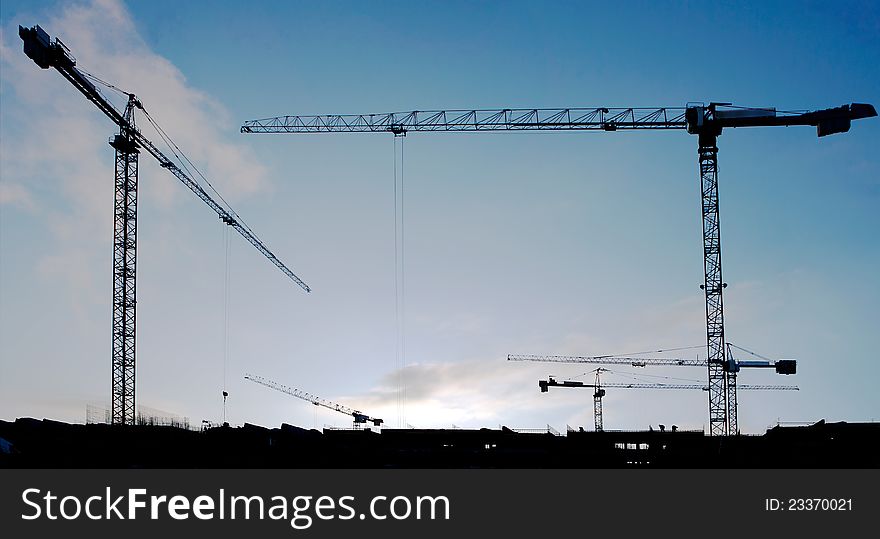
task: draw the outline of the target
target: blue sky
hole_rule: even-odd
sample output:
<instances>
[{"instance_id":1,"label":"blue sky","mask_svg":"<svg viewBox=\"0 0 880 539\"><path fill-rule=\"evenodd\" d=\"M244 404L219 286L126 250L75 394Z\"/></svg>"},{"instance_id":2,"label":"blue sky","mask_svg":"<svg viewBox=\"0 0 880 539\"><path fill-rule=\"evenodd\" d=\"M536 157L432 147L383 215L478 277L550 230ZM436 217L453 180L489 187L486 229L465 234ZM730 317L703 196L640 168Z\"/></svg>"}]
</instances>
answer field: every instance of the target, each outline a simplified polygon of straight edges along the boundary
<instances>
[{"instance_id":1,"label":"blue sky","mask_svg":"<svg viewBox=\"0 0 880 539\"><path fill-rule=\"evenodd\" d=\"M695 140L684 133L411 134L405 139L407 417L396 417L392 139L385 135L257 136L237 133L247 119L285 114L363 113L418 109L500 107L681 106L690 101L728 101L743 105L812 110L852 102L880 103L880 9L872 2L687 3L137 2L91 2L3 2L0 138L0 418L32 416L82 421L87 403L108 401L109 382L112 153L105 142L114 127L56 73L41 71L22 54L16 26L39 24L69 45L81 67L138 94L155 117L270 247L315 289L307 297L238 237L232 240L228 380L230 421L237 423L345 424L345 419L246 382L240 376L249 371L348 404L389 421L425 427L591 425L589 392L538 393L536 381L546 375L579 376L592 368L507 363L507 353L604 354L694 345L704 343L699 195ZM780 421L876 420L878 299L880 164L876 149L880 120L857 121L850 133L818 140L810 127L726 131L718 141L728 340L768 356L798 358L799 375L784 378L761 371L742 375L742 383L797 383L802 391L740 395L740 427L754 433ZM192 418L219 420L223 382L224 226L171 176L144 157L140 178L138 297L138 399L141 404ZM605 428L642 428L664 422L700 429L707 419L704 392L608 392ZM705 372L674 369L640 373L700 380Z\"/></svg>"}]
</instances>

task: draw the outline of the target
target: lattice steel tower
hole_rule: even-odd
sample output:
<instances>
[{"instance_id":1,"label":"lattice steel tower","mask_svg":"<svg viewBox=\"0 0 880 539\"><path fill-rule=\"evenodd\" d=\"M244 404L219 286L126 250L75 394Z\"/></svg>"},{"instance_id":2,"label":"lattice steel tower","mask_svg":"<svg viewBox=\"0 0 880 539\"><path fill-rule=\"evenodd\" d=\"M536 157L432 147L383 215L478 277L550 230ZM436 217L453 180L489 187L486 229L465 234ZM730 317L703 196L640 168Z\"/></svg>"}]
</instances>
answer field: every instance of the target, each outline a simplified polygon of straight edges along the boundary
<instances>
[{"instance_id":1,"label":"lattice steel tower","mask_svg":"<svg viewBox=\"0 0 880 539\"><path fill-rule=\"evenodd\" d=\"M138 163L139 150L134 135L135 124L133 110L142 106L132 93L129 97L123 116L126 122L120 125L119 133L110 139L110 145L115 148L115 191L113 257L112 377L111 423L116 424L133 424L135 416L136 292L137 203Z\"/></svg>"},{"instance_id":2,"label":"lattice steel tower","mask_svg":"<svg viewBox=\"0 0 880 539\"><path fill-rule=\"evenodd\" d=\"M712 435L726 434L731 426L727 401L729 376L724 367L725 351L724 319L723 312L723 290L726 286L722 279L717 162L718 149L716 145L716 139L721 130L713 131L699 133L699 145L698 149L701 183L704 277L704 284L699 287L705 292L706 325L708 357L709 409L710 430ZM713 107L707 110L707 116L715 111ZM735 433L735 419L733 427Z\"/></svg>"}]
</instances>

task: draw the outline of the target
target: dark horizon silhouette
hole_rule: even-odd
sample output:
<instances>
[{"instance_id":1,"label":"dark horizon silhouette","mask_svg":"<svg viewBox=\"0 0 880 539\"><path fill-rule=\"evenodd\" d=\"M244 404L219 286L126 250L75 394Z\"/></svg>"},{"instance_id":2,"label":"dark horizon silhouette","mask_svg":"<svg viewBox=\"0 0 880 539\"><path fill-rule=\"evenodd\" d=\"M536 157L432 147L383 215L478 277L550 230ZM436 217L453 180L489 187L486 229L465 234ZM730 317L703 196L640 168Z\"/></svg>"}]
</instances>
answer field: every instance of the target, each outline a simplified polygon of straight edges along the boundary
<instances>
[{"instance_id":1,"label":"dark horizon silhouette","mask_svg":"<svg viewBox=\"0 0 880 539\"><path fill-rule=\"evenodd\" d=\"M9 468L497 468L510 469L539 468L877 468L880 464L880 423L817 422L807 426L775 426L762 435L711 437L702 432L668 428L644 431L600 431L570 430L564 434L549 432L519 432L503 427L496 429L383 429L381 433L369 430L337 429L313 430L285 424L276 429L247 424L241 427L215 426L196 431L175 426L145 425L69 424L55 421L21 418L13 422L0 421L0 439L5 441L0 454L0 467Z\"/></svg>"}]
</instances>

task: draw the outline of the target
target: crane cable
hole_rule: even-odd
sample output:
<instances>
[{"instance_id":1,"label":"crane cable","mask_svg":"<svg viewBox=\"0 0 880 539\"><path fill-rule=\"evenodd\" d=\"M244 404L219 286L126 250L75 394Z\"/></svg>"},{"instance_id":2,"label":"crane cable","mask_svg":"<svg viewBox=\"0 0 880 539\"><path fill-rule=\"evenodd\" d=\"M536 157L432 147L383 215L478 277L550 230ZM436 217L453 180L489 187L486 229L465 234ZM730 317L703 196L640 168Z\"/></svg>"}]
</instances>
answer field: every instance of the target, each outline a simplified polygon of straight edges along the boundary
<instances>
[{"instance_id":1,"label":"crane cable","mask_svg":"<svg viewBox=\"0 0 880 539\"><path fill-rule=\"evenodd\" d=\"M401 321L400 326L401 338L401 376L403 410L401 422L403 427L406 423L407 391L405 370L407 365L406 356L406 326L405 275L405 218L404 211L405 207L404 186L404 137L400 137L400 273Z\"/></svg>"},{"instance_id":2,"label":"crane cable","mask_svg":"<svg viewBox=\"0 0 880 539\"><path fill-rule=\"evenodd\" d=\"M226 399L228 395L227 388L227 377L229 357L229 298L231 238L229 231L230 227L223 223L224 235L224 250L223 315L222 341L223 353L223 378L222 382L223 408L223 422L226 423Z\"/></svg>"},{"instance_id":3,"label":"crane cable","mask_svg":"<svg viewBox=\"0 0 880 539\"><path fill-rule=\"evenodd\" d=\"M212 192L222 201L225 206L224 210L233 217L242 228L255 235L250 228L232 208L226 200L214 187L212 183L207 178L183 152L174 142L152 117L146 109L142 108L145 116L173 154L177 157L182 168L187 171L194 181L198 183L197 176L201 178Z\"/></svg>"},{"instance_id":4,"label":"crane cable","mask_svg":"<svg viewBox=\"0 0 880 539\"><path fill-rule=\"evenodd\" d=\"M764 360L770 361L774 361L772 359L744 348L736 345L732 343L728 343L730 346L739 350L747 353L755 357L757 357Z\"/></svg>"},{"instance_id":5,"label":"crane cable","mask_svg":"<svg viewBox=\"0 0 880 539\"><path fill-rule=\"evenodd\" d=\"M96 82L108 88L117 92L121 95L127 97L129 93L114 85L108 82L107 82L77 66L77 68L82 74ZM103 95L99 90L98 92L99 94Z\"/></svg>"},{"instance_id":6,"label":"crane cable","mask_svg":"<svg viewBox=\"0 0 880 539\"><path fill-rule=\"evenodd\" d=\"M645 351L639 352L634 352L623 354L612 354L607 357L626 357L630 356L639 355L661 353L686 350L701 349L706 347L706 345L696 345L694 346L689 346L673 348L652 350Z\"/></svg>"},{"instance_id":7,"label":"crane cable","mask_svg":"<svg viewBox=\"0 0 880 539\"><path fill-rule=\"evenodd\" d=\"M226 200L214 187L210 181L195 165L159 125L152 117L141 103L141 109L150 124L166 145L171 153L176 157L181 168L185 170L195 183L199 183L197 177L200 177L211 191L222 201L225 206L224 210L236 220L239 225L250 233L256 236L254 232L241 218L232 208ZM79 67L80 72L90 79L118 93L122 96L127 97L133 95L112 84L107 82ZM99 94L103 95L96 87L95 89Z\"/></svg>"},{"instance_id":8,"label":"crane cable","mask_svg":"<svg viewBox=\"0 0 880 539\"><path fill-rule=\"evenodd\" d=\"M397 170L397 142L396 137L393 137L393 168L394 242L394 299L395 321L395 360L394 369L398 372L395 381L396 405L398 428L401 426L401 406L400 375L399 371L400 363L400 341L399 284L399 250L398 239L399 235L398 226L398 193Z\"/></svg>"},{"instance_id":9,"label":"crane cable","mask_svg":"<svg viewBox=\"0 0 880 539\"><path fill-rule=\"evenodd\" d=\"M394 201L394 257L395 299L395 370L397 371L396 382L396 399L398 427L400 427L402 422L402 398L400 369L401 363L400 336L400 287L399 264L399 217L398 213L399 207L397 169L398 165L397 150L397 137L393 137L393 167L394 183L393 187Z\"/></svg>"},{"instance_id":10,"label":"crane cable","mask_svg":"<svg viewBox=\"0 0 880 539\"><path fill-rule=\"evenodd\" d=\"M396 380L398 427L403 428L406 423L406 383L404 371L406 366L405 351L405 270L404 257L405 253L404 244L404 211L403 138L394 135L393 139L394 219L394 254L395 276L395 368L397 372ZM400 138L400 168L398 185L398 159L397 142Z\"/></svg>"},{"instance_id":11,"label":"crane cable","mask_svg":"<svg viewBox=\"0 0 880 539\"><path fill-rule=\"evenodd\" d=\"M661 383L654 380L648 380L645 378L651 378L655 379L668 380L680 382L690 382L699 384L705 382L702 380L696 379L675 377L662 375L654 375L642 373L636 373L623 371L613 373L618 375L631 378L637 382L654 383Z\"/></svg>"},{"instance_id":12,"label":"crane cable","mask_svg":"<svg viewBox=\"0 0 880 539\"><path fill-rule=\"evenodd\" d=\"M647 380L644 378L651 378L684 382L703 383L703 380L688 378L684 378L662 375L655 375L643 373L639 373L602 368L602 371L610 375L614 375L621 376L625 378L630 378L638 382L645 382L658 383L654 380ZM595 375L598 369L594 369L594 370L582 373L580 375L569 378L571 380L580 380L588 376Z\"/></svg>"}]
</instances>

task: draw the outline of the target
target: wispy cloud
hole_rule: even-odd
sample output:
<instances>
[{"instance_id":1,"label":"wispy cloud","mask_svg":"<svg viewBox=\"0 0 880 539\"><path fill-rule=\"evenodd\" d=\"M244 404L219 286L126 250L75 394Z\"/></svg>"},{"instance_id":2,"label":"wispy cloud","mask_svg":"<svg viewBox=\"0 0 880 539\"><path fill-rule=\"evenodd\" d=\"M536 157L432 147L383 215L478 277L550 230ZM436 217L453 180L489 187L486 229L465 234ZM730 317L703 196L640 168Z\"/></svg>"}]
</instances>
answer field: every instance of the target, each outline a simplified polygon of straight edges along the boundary
<instances>
[{"instance_id":1,"label":"wispy cloud","mask_svg":"<svg viewBox=\"0 0 880 539\"><path fill-rule=\"evenodd\" d=\"M398 416L398 400L401 388L405 390L405 410L406 422L418 427L487 426L502 424L519 427L542 426L546 421L550 411L583 406L584 395L574 394L558 395L551 399L539 392L537 381L548 373L548 365L509 362L503 359L492 359L408 365L402 372L396 371L387 373L377 387L368 394L354 397L340 397L341 401L354 403L367 413L384 418L392 426ZM401 377L404 383L402 388L397 385ZM531 422L525 426L518 422Z\"/></svg>"},{"instance_id":2,"label":"wispy cloud","mask_svg":"<svg viewBox=\"0 0 880 539\"><path fill-rule=\"evenodd\" d=\"M107 289L92 282L95 276L106 273L106 257L84 258L81 253L104 247L109 254L112 227L113 150L105 143L116 127L54 70L41 70L22 53L16 25L5 27L0 42L0 65L4 74L2 86L3 116L0 151L3 155L0 186L0 205L27 209L40 215L56 245L46 245L47 255L36 264L44 276L65 279L69 290L80 291L83 300ZM59 36L77 58L77 66L123 89L136 93L152 116L199 167L227 199L233 201L268 188L265 167L247 150L230 141L237 133L226 109L207 93L190 85L179 69L167 59L153 52L141 37L126 7L117 0L95 0L61 5L56 14L45 20L20 20L24 25L38 23L53 36ZM141 156L141 204L167 210L192 195L147 156ZM138 124L146 136L161 146L161 141L142 117ZM110 91L103 92L121 109L124 100Z\"/></svg>"}]
</instances>

